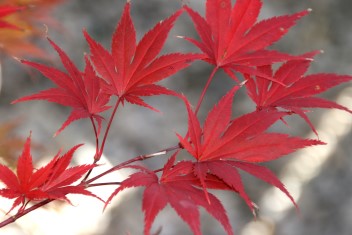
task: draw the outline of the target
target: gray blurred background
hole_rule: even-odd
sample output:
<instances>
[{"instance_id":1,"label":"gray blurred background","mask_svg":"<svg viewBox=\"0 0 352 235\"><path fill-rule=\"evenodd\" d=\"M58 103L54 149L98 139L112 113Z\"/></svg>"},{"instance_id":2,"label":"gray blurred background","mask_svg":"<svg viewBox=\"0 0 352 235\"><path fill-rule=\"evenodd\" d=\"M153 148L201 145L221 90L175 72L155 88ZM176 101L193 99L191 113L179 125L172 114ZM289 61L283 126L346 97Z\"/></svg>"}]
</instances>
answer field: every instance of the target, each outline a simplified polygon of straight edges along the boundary
<instances>
[{"instance_id":1,"label":"gray blurred background","mask_svg":"<svg viewBox=\"0 0 352 235\"><path fill-rule=\"evenodd\" d=\"M308 115L318 130L321 140L327 142L328 146L303 150L266 165L279 176L296 199L301 211L298 215L288 198L265 183L243 174L247 191L250 196L259 206L258 216L255 221L243 200L233 193L214 192L221 198L230 218L235 234L248 235L352 235L352 155L351 136L352 116L340 111L316 110ZM327 72L342 74L352 74L352 6L349 0L322 0L318 1L290 0L265 0L260 19L292 13L308 8L313 8L311 14L305 17L278 43L273 48L295 54L320 49L326 53L317 56L310 69L310 73ZM2 74L3 82L0 97L0 121L21 120L15 135L25 138L32 129L33 141L40 147L35 156L54 155L60 148L66 150L79 143L94 145L93 133L89 122L85 120L75 122L67 128L56 138L51 137L69 115L69 109L53 104L39 101L14 105L8 104L14 99L52 86L51 82L35 72L30 72L12 58L5 57L2 62ZM135 156L154 152L177 143L175 132L184 134L187 127L187 118L185 110L181 102L171 97L155 97L146 99L148 103L159 109L163 113L155 113L146 109L128 104L118 112L107 143L105 154L113 165ZM54 17L62 24L63 30L49 29L48 33L51 38L66 51L79 67L83 69L83 53L90 52L82 34L83 27L98 41L110 49L111 36L122 12L125 1L117 0L70 0L56 9ZM71 234L102 235L143 234L143 214L141 208L142 189L138 189L118 199L120 203L103 214L99 211L97 216L101 217L95 230L71 233ZM132 0L132 15L139 39L148 30L158 22L171 14L181 6L178 0ZM196 103L212 67L202 62L196 62L187 69L161 83L166 86L187 95L192 103ZM198 51L192 45L175 37L179 35L196 36L193 26L187 15L182 15L171 32L163 52L184 51ZM160 227L162 235L187 235L192 234L187 226L169 206L156 218L152 231L157 231ZM218 73L200 110L200 116L203 121L208 111L214 104L234 83L222 73ZM289 127L279 124L274 126L272 130L287 132L293 135L314 138L308 126L298 117L288 119ZM352 88L349 82L322 95L352 109ZM202 230L204 235L221 235L225 232L216 220L202 210ZM255 109L243 90L236 95L234 105L234 117ZM58 57L44 39L38 42L51 56L53 65L61 67ZM189 4L204 16L204 0L189 0ZM156 169L160 168L165 161L154 159L143 162L146 166ZM20 222L12 226L18 234L39 234L21 226ZM54 232L67 225L58 217L50 226ZM94 215L87 212L79 221ZM86 163L91 162L88 155Z\"/></svg>"}]
</instances>

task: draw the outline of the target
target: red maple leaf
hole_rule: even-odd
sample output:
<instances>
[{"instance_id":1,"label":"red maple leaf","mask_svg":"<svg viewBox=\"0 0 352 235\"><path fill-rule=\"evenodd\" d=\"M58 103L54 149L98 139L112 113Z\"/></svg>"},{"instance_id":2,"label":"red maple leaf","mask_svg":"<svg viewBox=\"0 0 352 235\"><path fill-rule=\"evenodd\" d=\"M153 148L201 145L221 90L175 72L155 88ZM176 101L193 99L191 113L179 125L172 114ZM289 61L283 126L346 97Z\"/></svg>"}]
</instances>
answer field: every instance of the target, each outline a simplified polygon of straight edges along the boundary
<instances>
[{"instance_id":1,"label":"red maple leaf","mask_svg":"<svg viewBox=\"0 0 352 235\"><path fill-rule=\"evenodd\" d=\"M181 145L198 161L194 163L193 171L199 180L206 195L209 195L205 188L224 188L224 185L236 192L244 199L254 213L254 206L246 193L237 169L241 169L257 177L278 188L282 191L295 203L293 199L283 185L270 170L263 166L258 165L257 163L271 161L293 152L298 149L313 145L324 144L317 140L303 139L296 137L291 137L285 134L264 132L270 126L285 115L286 113L268 110L265 112L253 112L231 120L231 110L233 97L238 87L234 87L231 91L229 91L209 113L202 128L188 101L184 98L188 112L188 133L185 138L178 135ZM218 178L221 182L208 184L210 176Z\"/></svg>"},{"instance_id":2,"label":"red maple leaf","mask_svg":"<svg viewBox=\"0 0 352 235\"><path fill-rule=\"evenodd\" d=\"M60 57L62 62L68 73L67 74L55 68L32 62L23 60L22 63L26 64L36 69L58 86L38 93L20 98L11 103L15 103L32 100L46 100L50 102L54 102L62 105L72 107L73 109L69 117L55 134L55 135L59 134L62 130L72 122L81 118L89 118L93 121L94 119L98 124L98 134L100 129L103 117L98 114L110 108L107 104L110 98L108 94L104 93L101 87L105 82L97 76L89 60L86 57L86 66L84 72L80 72L63 50L61 50L54 42L49 39L49 41Z\"/></svg>"},{"instance_id":3,"label":"red maple leaf","mask_svg":"<svg viewBox=\"0 0 352 235\"><path fill-rule=\"evenodd\" d=\"M131 175L121 183L120 187L116 189L106 202L106 206L119 192L127 188L136 187L145 187L143 198L142 207L145 214L145 225L144 234L149 235L152 224L159 212L169 204L176 212L190 227L195 235L201 235L200 224L200 216L198 206L202 207L222 224L228 235L233 235L232 229L224 208L220 201L213 195L208 192L208 199L203 192L198 186L196 178L192 172L193 164L189 161L184 161L174 164L177 153L175 153L164 166L162 175L159 179L155 172L149 170L143 167L137 166L128 166L141 171Z\"/></svg>"},{"instance_id":4,"label":"red maple leaf","mask_svg":"<svg viewBox=\"0 0 352 235\"><path fill-rule=\"evenodd\" d=\"M287 85L286 87L281 86L259 76L254 77L247 74L245 77L247 81L246 84L247 92L252 100L256 103L258 111L262 110L282 108L300 116L308 123L314 132L318 135L313 125L308 118L306 114L309 108L334 108L346 111L352 113L352 111L341 105L323 98L315 97L314 96L323 92L342 83L348 82L352 80L352 76L327 73L315 74L304 76L312 61L312 58L319 52L315 51L304 55L303 57L311 58L311 60L292 60L287 62L277 69L277 70L274 74L270 66L257 67L260 71Z\"/></svg>"},{"instance_id":5,"label":"red maple leaf","mask_svg":"<svg viewBox=\"0 0 352 235\"><path fill-rule=\"evenodd\" d=\"M23 9L25 8L21 7L6 5L2 5L4 6L0 6L0 18L5 17ZM13 24L7 22L3 20L0 20L0 28L18 29L20 29L19 27Z\"/></svg>"},{"instance_id":6,"label":"red maple leaf","mask_svg":"<svg viewBox=\"0 0 352 235\"><path fill-rule=\"evenodd\" d=\"M79 179L91 169L95 167L95 164L85 165L81 165L68 168L74 153L81 145L78 145L69 150L66 154L60 156L59 153L45 166L38 169L34 168L31 155L30 148L31 137L28 137L21 155L18 160L16 174L6 166L0 164L0 181L7 187L0 189L0 195L3 197L15 200L9 212L17 206L22 205L20 210L24 210L29 201L41 201L47 199L58 199L70 202L66 195L69 194L80 194L90 196L97 197L86 189L83 185L71 185Z\"/></svg>"},{"instance_id":7,"label":"red maple leaf","mask_svg":"<svg viewBox=\"0 0 352 235\"><path fill-rule=\"evenodd\" d=\"M271 64L275 62L284 61L292 58L293 56L280 52L272 50L266 48L277 41L288 32L291 27L302 17L306 15L310 10L306 10L292 15L287 15L275 17L257 22L257 20L262 4L261 0L237 0L231 9L231 0L206 0L206 13L204 18L198 13L187 6L184 7L187 12L190 16L200 37L200 41L186 37L184 38L199 48L206 56L205 61L214 65L218 68L223 68L233 79L238 80L232 70L244 73L258 74L259 72L251 67L256 66Z\"/></svg>"},{"instance_id":8,"label":"red maple leaf","mask_svg":"<svg viewBox=\"0 0 352 235\"><path fill-rule=\"evenodd\" d=\"M138 44L136 44L136 32L130 14L130 3L128 2L125 6L124 10L116 30L113 35L111 47L111 53L90 37L86 31L83 32L89 45L91 52L90 58L96 70L108 83L105 89L108 93L118 96L121 101L126 101L135 104L153 109L140 98L140 96L148 96L164 94L169 95L174 93L161 86L153 84L174 74L180 70L189 66L193 60L201 58L200 54L186 54L176 53L164 55L157 57L162 48L173 25L183 11L179 10L167 19L158 23L155 27L145 34Z\"/></svg>"}]
</instances>

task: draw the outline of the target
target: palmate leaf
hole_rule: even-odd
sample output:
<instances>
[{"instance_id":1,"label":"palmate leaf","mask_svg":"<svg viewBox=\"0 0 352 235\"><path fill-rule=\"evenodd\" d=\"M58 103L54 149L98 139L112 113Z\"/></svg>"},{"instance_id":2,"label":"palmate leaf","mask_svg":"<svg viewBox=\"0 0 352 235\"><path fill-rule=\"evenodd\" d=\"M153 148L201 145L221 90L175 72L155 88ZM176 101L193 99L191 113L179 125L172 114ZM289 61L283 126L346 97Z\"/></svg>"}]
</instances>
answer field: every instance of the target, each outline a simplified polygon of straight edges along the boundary
<instances>
[{"instance_id":1,"label":"palmate leaf","mask_svg":"<svg viewBox=\"0 0 352 235\"><path fill-rule=\"evenodd\" d=\"M229 91L209 113L202 128L199 121L190 106L189 102L184 98L188 112L189 120L188 133L186 137L181 137L181 135L177 135L183 148L189 152L197 161L193 165L193 173L197 177L204 192L207 198L209 194L207 188L229 189L239 194L246 202L254 213L254 205L246 193L237 169L241 169L269 183L283 191L292 201L296 205L289 193L278 179L267 169L257 164L263 162L271 161L293 152L298 149L313 145L325 144L322 141L307 139L302 139L298 137L291 137L285 134L273 133L264 132L274 123L287 113L268 110L264 112L253 112L231 120L231 112L232 102L235 92L239 88L235 87ZM217 181L211 181L208 187L209 178L216 176ZM223 116L218 115L220 110Z\"/></svg>"},{"instance_id":2,"label":"palmate leaf","mask_svg":"<svg viewBox=\"0 0 352 235\"><path fill-rule=\"evenodd\" d=\"M98 124L98 132L99 132L103 118L103 117L98 114L105 111L111 107L107 105L111 95L104 93L101 87L104 82L95 73L89 60L86 57L86 66L84 72L80 72L63 50L61 50L54 42L49 39L49 41L58 54L68 74L65 73L55 68L33 62L23 60L22 63L30 66L36 69L58 86L35 94L23 97L12 102L13 103L34 100L44 100L57 103L62 105L71 107L72 111L69 117L55 134L56 136L58 134L73 121L83 118L93 118Z\"/></svg>"},{"instance_id":3,"label":"palmate leaf","mask_svg":"<svg viewBox=\"0 0 352 235\"><path fill-rule=\"evenodd\" d=\"M352 111L347 108L332 101L321 98L315 96L343 83L352 81L352 76L323 73L324 74L315 74L304 76L312 61L312 59L318 52L316 51L302 55L305 57L311 58L311 60L292 60L284 63L274 74L270 66L258 67L258 69L277 80L288 85L283 87L259 76L254 77L247 74L245 77L247 81L246 83L247 93L257 106L258 111L263 110L280 108L299 115L306 121L314 132L318 135L313 125L305 113L312 108L334 108L346 111L352 114Z\"/></svg>"},{"instance_id":4,"label":"palmate leaf","mask_svg":"<svg viewBox=\"0 0 352 235\"><path fill-rule=\"evenodd\" d=\"M61 156L59 153L46 165L38 169L33 166L30 148L31 137L28 137L21 155L18 160L16 174L6 166L0 164L0 168L1 172L0 177L0 181L4 183L5 188L0 189L0 196L15 200L12 207L9 212L18 206L22 204L20 210L23 209L28 201L41 201L47 199L56 199L69 201L66 196L68 194L80 194L88 196L92 196L100 199L90 192L82 185L73 186L72 184L78 180L91 169L95 167L95 164L85 165L81 165L73 167L69 167L74 153L81 145L78 145L72 148L65 154Z\"/></svg>"},{"instance_id":5,"label":"palmate leaf","mask_svg":"<svg viewBox=\"0 0 352 235\"><path fill-rule=\"evenodd\" d=\"M184 37L189 41L199 48L205 55L204 60L224 70L231 77L237 80L233 70L242 73L260 74L260 71L253 69L253 66L260 66L288 60L295 57L281 52L266 49L271 45L280 39L288 32L291 27L295 25L297 20L306 15L311 10L307 10L291 15L287 15L275 17L257 22L257 20L262 4L261 0L237 0L231 9L231 0L206 0L206 14L205 18L188 6L184 7L187 12L190 16L198 33L200 40ZM271 79L269 76L265 78Z\"/></svg>"},{"instance_id":6,"label":"palmate leaf","mask_svg":"<svg viewBox=\"0 0 352 235\"><path fill-rule=\"evenodd\" d=\"M136 40L136 34L134 25L130 15L130 2L127 2L120 20L112 37L111 52L108 51L97 42L84 30L84 35L90 47L90 58L97 72L104 78L107 83L104 87L106 93L118 96L121 101L125 101L152 109L154 109L144 102L141 96L150 96L163 94L170 95L175 93L161 86L156 86L155 83L164 79L189 66L193 60L202 58L202 55L189 53L185 54L177 53L168 54L157 57L161 50L167 38L169 32L172 28L177 18L181 15L182 11L180 10L176 12L168 18L158 23L148 32L143 37L137 45Z\"/></svg>"},{"instance_id":7,"label":"palmate leaf","mask_svg":"<svg viewBox=\"0 0 352 235\"><path fill-rule=\"evenodd\" d=\"M169 204L176 212L189 226L195 235L201 235L199 206L202 207L217 220L221 223L228 235L233 235L232 229L224 208L219 200L213 195L209 193L207 199L203 192L198 186L198 180L192 172L193 164L189 161L181 161L174 166L177 152L168 160L163 169L163 173L159 180L155 172L149 170L143 167L137 166L128 166L140 171L133 174L121 183L120 187L116 189L106 202L106 205L120 192L128 188L135 187L145 187L143 197L142 208L145 214L145 223L144 234L149 235L152 224L159 212L165 208Z\"/></svg>"}]
</instances>

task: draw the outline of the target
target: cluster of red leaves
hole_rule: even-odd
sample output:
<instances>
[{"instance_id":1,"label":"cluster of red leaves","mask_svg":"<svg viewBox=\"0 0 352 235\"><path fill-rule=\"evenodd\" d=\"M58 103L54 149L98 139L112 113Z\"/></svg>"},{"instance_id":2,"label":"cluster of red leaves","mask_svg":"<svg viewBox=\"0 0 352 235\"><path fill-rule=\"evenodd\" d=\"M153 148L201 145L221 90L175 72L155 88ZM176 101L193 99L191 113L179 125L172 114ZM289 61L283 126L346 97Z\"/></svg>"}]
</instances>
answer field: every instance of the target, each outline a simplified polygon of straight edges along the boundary
<instances>
[{"instance_id":1,"label":"cluster of red leaves","mask_svg":"<svg viewBox=\"0 0 352 235\"><path fill-rule=\"evenodd\" d=\"M12 207L10 211L19 205L22 205L19 211L23 210L29 201L41 201L45 199L56 199L68 201L67 194L79 194L96 197L94 194L86 190L84 186L79 184L75 186L71 185L82 177L86 173L96 165L82 165L68 168L74 153L80 145L75 146L62 156L61 157L59 152L48 164L43 167L36 169L33 165L30 147L31 138L28 137L21 155L18 160L16 174L6 166L0 164L0 180L5 184L6 188L0 189L0 196L11 199L15 199Z\"/></svg>"},{"instance_id":2,"label":"cluster of red leaves","mask_svg":"<svg viewBox=\"0 0 352 235\"><path fill-rule=\"evenodd\" d=\"M235 87L219 101L209 113L202 128L196 114L187 99L183 96L188 112L188 131L185 137L177 134L181 146L197 161L183 161L175 164L176 152L164 167L160 178L152 171L140 167L132 166L140 172L130 175L110 197L107 203L121 191L127 188L140 186L145 187L143 198L143 209L145 213L145 234L150 234L150 228L156 216L168 203L189 226L195 234L201 234L200 228L198 206L204 207L210 214L222 224L227 234L232 234L232 229L223 206L208 189L230 190L239 194L254 213L254 204L246 193L238 170L244 171L280 189L297 206L292 197L284 186L270 170L258 163L274 160L308 146L325 144L318 140L304 139L279 133L267 133L266 130L277 121L290 114L296 113L309 121L302 108L336 108L352 112L346 108L321 98L311 97L341 83L351 81L352 77L332 74L318 74L302 77L316 52L310 53L300 56L294 56L266 49L288 32L298 19L307 14L310 10L303 11L289 16L282 16L256 22L262 4L260 0L237 0L232 9L230 0L206 0L206 19L187 6L183 7L193 20L201 42L184 36L204 53L203 60L225 71L232 78L238 81L233 71L241 72L245 77L248 94L258 105L258 110L235 119L231 119L233 97L239 87ZM272 63L286 61L274 76L271 70ZM278 103L267 102L269 97ZM278 107L282 108L288 112L281 111Z\"/></svg>"},{"instance_id":3,"label":"cluster of red leaves","mask_svg":"<svg viewBox=\"0 0 352 235\"><path fill-rule=\"evenodd\" d=\"M122 190L133 187L145 187L143 198L143 210L145 214L145 234L149 235L154 220L159 212L169 204L188 225L196 235L201 235L198 207L202 207L221 223L227 234L233 234L231 226L223 205L208 189L228 190L240 194L254 214L255 206L246 192L238 170L244 171L280 189L297 206L291 195L277 177L267 168L259 163L272 161L305 147L324 144L318 140L299 138L280 133L271 133L266 130L276 122L293 113L297 114L306 120L315 132L306 114L309 108L335 108L351 112L346 108L333 102L314 96L335 86L352 80L352 76L331 74L316 74L304 76L316 52L295 56L267 49L271 45L283 37L297 21L309 12L308 10L291 15L276 17L257 22L262 4L261 0L237 0L233 7L231 0L207 0L205 19L190 7L185 6L165 20L158 23L137 43L135 29L130 14L130 2L126 3L122 16L112 37L111 51L107 50L85 31L83 32L91 52L85 57L86 66L83 72L78 70L65 53L53 42L49 40L59 55L67 73L48 66L28 61L21 61L36 69L56 84L56 87L13 101L45 100L71 107L73 111L57 133L74 121L81 118L89 118L101 128L103 119L101 113L109 109L108 103L111 96L116 96L117 100L112 118L119 103L127 102L153 109L140 97L156 95L174 95L184 101L188 114L188 130L185 136L177 134L180 148L188 152L192 160L176 162L179 151L172 155L163 168L160 176L154 171L137 165L126 165L138 171L124 180L109 198L105 206ZM215 66L215 71L221 67L232 78L239 81L234 72L240 72L245 78L245 86L250 98L257 104L257 111L232 119L232 106L235 92L242 87L234 86L211 110L202 126L196 113L187 98L156 83L187 67L193 60L203 60ZM70 185L95 165L89 165L66 169L77 146L61 158L57 156L45 167L33 172L28 139L23 153L18 162L17 176L5 166L0 167L5 173L0 179L8 187L1 190L1 195L10 198L15 198L14 207L22 203L22 209L25 205L25 200L66 199L65 195L69 193L78 193L93 196L82 187ZM194 24L201 41L185 37L202 51L202 54L185 53L175 53L158 56L175 22L183 11L187 12ZM275 73L272 69L272 63L283 62ZM57 182L61 177L66 179Z\"/></svg>"},{"instance_id":4,"label":"cluster of red leaves","mask_svg":"<svg viewBox=\"0 0 352 235\"><path fill-rule=\"evenodd\" d=\"M245 191L238 169L242 170L278 188L286 194L295 205L294 200L284 186L269 169L256 163L271 161L293 152L298 149L313 145L325 144L319 140L302 139L298 137L291 137L285 134L264 132L273 124L287 113L272 111L262 112L253 112L231 120L232 100L238 86L229 91L210 112L204 123L205 127L201 128L199 121L187 100L185 99L188 115L188 134L184 138L178 134L181 146L197 161L182 161L173 166L174 159L166 164L159 183L156 173L139 168L142 172L133 174L112 194L107 203L119 192L128 187L146 186L144 195L143 206L145 213L145 234L149 234L150 227L158 212L169 202L175 210L189 225L195 234L201 234L199 226L199 215L196 206L202 206L223 225L228 234L232 234L231 226L222 205L207 189L214 189L229 190L237 193L243 198L254 214L254 205Z\"/></svg>"},{"instance_id":5,"label":"cluster of red leaves","mask_svg":"<svg viewBox=\"0 0 352 235\"><path fill-rule=\"evenodd\" d=\"M168 34L181 11L179 11L166 20L159 23L144 36L138 45L136 45L136 33L130 15L130 3L127 3L120 21L113 36L111 53L102 47L99 43L95 41L84 30L84 34L90 47L91 53L86 59L86 68L84 72L80 72L64 52L54 43L50 39L50 42L58 53L68 73L66 74L57 69L36 63L27 61L22 61L23 63L31 66L38 70L45 76L54 82L58 87L43 91L33 95L23 97L13 102L14 103L31 100L45 100L74 108L72 113L56 134L57 134L73 121L82 118L93 118L98 122L100 130L102 118L98 113L105 111L110 108L107 105L111 95L117 96L122 103L125 101L155 110L155 109L144 102L139 96L148 96L164 94L169 95L174 95L175 93L155 83L170 76L182 69L190 65L192 61L201 57L201 55L189 53L187 54L176 53L164 55L156 58L165 43ZM102 78L99 77L96 73L97 72ZM91 64L91 62L94 66L94 70Z\"/></svg>"}]
</instances>

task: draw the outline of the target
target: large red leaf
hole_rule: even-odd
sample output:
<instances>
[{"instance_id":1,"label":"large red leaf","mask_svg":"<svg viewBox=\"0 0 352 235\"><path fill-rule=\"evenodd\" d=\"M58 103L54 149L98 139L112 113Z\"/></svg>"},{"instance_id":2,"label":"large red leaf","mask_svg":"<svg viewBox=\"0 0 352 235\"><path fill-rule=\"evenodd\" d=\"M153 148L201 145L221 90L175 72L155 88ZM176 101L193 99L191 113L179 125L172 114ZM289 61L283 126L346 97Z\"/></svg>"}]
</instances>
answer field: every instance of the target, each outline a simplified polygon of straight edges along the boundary
<instances>
[{"instance_id":1,"label":"large red leaf","mask_svg":"<svg viewBox=\"0 0 352 235\"><path fill-rule=\"evenodd\" d=\"M193 165L191 162L180 162L174 165L177 152L168 160L163 169L163 173L160 180L154 172L145 168L132 166L140 171L131 175L125 180L121 184L105 203L109 203L118 193L127 188L140 186L145 187L143 198L142 206L145 216L145 223L144 234L149 235L152 224L158 214L162 210L169 204L176 212L190 227L194 234L201 235L200 222L199 206L203 207L216 219L222 224L228 235L233 234L232 229L224 208L219 200L213 195L209 193L207 198L202 190L197 187L197 179L191 174Z\"/></svg>"},{"instance_id":2,"label":"large red leaf","mask_svg":"<svg viewBox=\"0 0 352 235\"><path fill-rule=\"evenodd\" d=\"M198 187L202 187L205 197L209 200L208 188L228 190L231 190L237 193L243 198L254 213L254 205L246 193L236 168L247 170L251 174L277 187L285 193L293 202L292 198L280 182L267 170L257 165L256 163L271 161L293 152L299 149L313 145L325 144L318 140L303 139L298 137L291 137L285 134L265 132L270 126L283 117L286 113L273 110L267 110L264 112L253 112L231 120L232 101L235 93L238 88L234 87L217 103L209 113L202 128L199 121L191 107L188 101L184 98L188 113L189 126L186 138L178 134L177 135L183 148L189 152L197 161L193 165L193 175L197 178L199 182L194 182ZM244 162L243 167L237 167L236 162ZM257 166L258 173L252 173ZM267 69L263 69L263 73Z\"/></svg>"},{"instance_id":3,"label":"large red leaf","mask_svg":"<svg viewBox=\"0 0 352 235\"><path fill-rule=\"evenodd\" d=\"M191 18L200 37L200 41L190 38L184 38L199 48L206 56L203 60L222 68L233 78L237 79L231 71L234 70L244 74L243 67L250 67L270 64L291 59L293 56L276 51L270 51L266 49L285 35L288 31L298 20L309 12L309 9L295 14L276 17L257 22L257 18L260 12L262 4L261 0L237 0L231 10L231 0L206 0L206 17L204 18L194 10L187 6L184 7ZM269 76L265 78L271 79Z\"/></svg>"},{"instance_id":4,"label":"large red leaf","mask_svg":"<svg viewBox=\"0 0 352 235\"><path fill-rule=\"evenodd\" d=\"M123 13L116 29L113 35L111 46L111 53L102 47L99 43L92 39L86 31L83 31L90 48L90 58L97 72L104 78L107 83L103 88L107 93L118 96L121 101L126 101L135 104L153 109L153 108L145 103L140 97L146 94L145 88L170 76L190 65L193 60L202 58L202 55L189 53L186 54L176 53L169 54L157 57L161 50L167 38L169 32L172 28L177 18L182 14L181 9L165 20L158 23L150 31L145 34L138 44L136 42L136 36L135 29L130 14L130 2L125 5ZM152 93L147 93L151 95L167 94L165 95L175 94L160 86Z\"/></svg>"}]
</instances>

